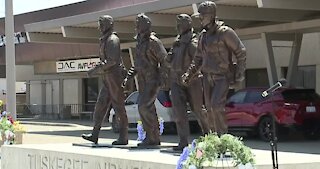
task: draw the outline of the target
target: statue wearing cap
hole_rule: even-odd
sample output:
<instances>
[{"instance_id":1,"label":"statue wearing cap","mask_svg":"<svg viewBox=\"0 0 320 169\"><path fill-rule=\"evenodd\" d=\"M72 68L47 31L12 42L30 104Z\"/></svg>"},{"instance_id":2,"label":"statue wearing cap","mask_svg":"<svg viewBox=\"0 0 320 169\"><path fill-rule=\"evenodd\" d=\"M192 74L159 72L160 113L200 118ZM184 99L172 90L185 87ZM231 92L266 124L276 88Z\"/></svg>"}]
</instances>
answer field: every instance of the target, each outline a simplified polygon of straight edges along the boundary
<instances>
[{"instance_id":1,"label":"statue wearing cap","mask_svg":"<svg viewBox=\"0 0 320 169\"><path fill-rule=\"evenodd\" d=\"M102 76L103 84L102 88L100 90L94 111L94 125L93 130L91 134L82 134L83 138L96 144L97 144L100 130L102 122L104 118L109 112L112 106L116 113L116 118L119 122L119 138L111 144L116 145L128 145L128 121L124 103L125 98L124 94L124 90L121 85L125 76L118 76L124 73L123 72L122 60L120 54L120 41L118 37L114 31L113 33L113 19L110 15L100 16L98 23L101 34L100 41L100 50L99 54L100 60L100 65L96 69L91 72L97 73Z\"/></svg>"},{"instance_id":2,"label":"statue wearing cap","mask_svg":"<svg viewBox=\"0 0 320 169\"><path fill-rule=\"evenodd\" d=\"M170 70L171 94L173 106L173 111L177 128L177 132L179 136L179 142L178 146L172 149L175 150L182 151L184 147L188 146L189 129L188 112L188 102L192 111L195 115L202 130L202 134L209 133L210 129L208 125L207 117L206 112L202 109L203 103L203 99L202 82L201 73L197 72L193 79L192 79L187 87L181 83L182 81L181 77L184 72L186 72L193 59L194 58L198 41L196 35L193 31L192 24L192 20L190 16L186 14L179 14L176 19L177 24L176 27L178 35L166 59L167 62L169 62Z\"/></svg>"},{"instance_id":3,"label":"statue wearing cap","mask_svg":"<svg viewBox=\"0 0 320 169\"><path fill-rule=\"evenodd\" d=\"M158 120L156 109L154 103L156 99L161 86L167 76L165 70L165 60L164 60L167 55L167 53L162 43L155 35L151 30L151 21L149 17L144 14L138 14L136 18L136 28L137 34L136 38L137 42L136 48L135 67L130 68L127 77L124 81L123 87L125 86L128 79L132 77L137 74L138 78L139 89L139 93L138 108L143 127L146 132L146 139L137 145L140 146L149 146L160 145L159 129Z\"/></svg>"},{"instance_id":4,"label":"statue wearing cap","mask_svg":"<svg viewBox=\"0 0 320 169\"><path fill-rule=\"evenodd\" d=\"M198 14L203 30L200 35L195 57L192 63L186 72L182 77L183 83L188 84L192 78L196 75L200 69L204 76L203 84L205 99L205 105L208 112L208 118L211 131L220 134L226 133L228 129L225 114L225 103L230 84L241 82L244 78L246 55L246 50L243 44L233 29L222 24L224 23L216 20L216 4L211 1L205 1L199 5L198 10L199 14Z\"/></svg>"}]
</instances>

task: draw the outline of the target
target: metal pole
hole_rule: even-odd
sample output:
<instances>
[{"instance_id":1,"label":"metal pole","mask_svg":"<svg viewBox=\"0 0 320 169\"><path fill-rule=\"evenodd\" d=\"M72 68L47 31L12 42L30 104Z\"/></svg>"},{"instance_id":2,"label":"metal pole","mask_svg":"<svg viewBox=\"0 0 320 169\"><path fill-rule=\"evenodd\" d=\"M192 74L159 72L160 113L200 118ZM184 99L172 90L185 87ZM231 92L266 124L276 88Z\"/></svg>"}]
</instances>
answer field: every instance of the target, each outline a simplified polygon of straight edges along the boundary
<instances>
[{"instance_id":1,"label":"metal pole","mask_svg":"<svg viewBox=\"0 0 320 169\"><path fill-rule=\"evenodd\" d=\"M6 44L5 49L6 53L6 86L7 90L6 95L6 109L7 111L12 113L12 118L16 120L16 89L15 91L16 85L15 86L16 81L15 60L15 54L14 33L14 27L13 6L13 0L5 0L5 26Z\"/></svg>"}]
</instances>

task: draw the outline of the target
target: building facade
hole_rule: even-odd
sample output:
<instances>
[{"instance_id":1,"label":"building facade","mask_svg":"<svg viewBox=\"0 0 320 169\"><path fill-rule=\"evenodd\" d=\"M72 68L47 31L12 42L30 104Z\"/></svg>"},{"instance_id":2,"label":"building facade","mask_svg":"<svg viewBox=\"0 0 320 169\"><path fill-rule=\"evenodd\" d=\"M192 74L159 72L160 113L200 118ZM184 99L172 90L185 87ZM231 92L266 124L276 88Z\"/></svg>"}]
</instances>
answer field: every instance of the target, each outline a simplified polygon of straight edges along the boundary
<instances>
[{"instance_id":1,"label":"building facade","mask_svg":"<svg viewBox=\"0 0 320 169\"><path fill-rule=\"evenodd\" d=\"M115 18L115 30L119 35L121 41L122 55L126 67L131 67L135 52L134 31L135 15L144 11L152 19L153 28L168 49L174 40L176 34L175 27L175 16L180 13L192 14L196 12L196 5L203 1L195 0L159 0L155 1L145 0L130 0L112 1L94 0L28 13L15 16L15 32L27 40L16 43L16 77L18 82L22 82L26 84L25 103L33 113L44 112L53 117L58 117L66 111L76 114L80 112L92 111L102 80L97 77L89 78L85 72L97 62L98 48L98 39L97 20L100 15L109 14ZM264 86L272 85L280 78L288 79L290 86L297 87L314 88L320 94L320 78L316 78L320 73L320 28L319 15L320 3L314 2L313 7L300 1L298 5L281 5L275 1L269 2L262 0L247 0L235 1L221 0L216 2L218 6L217 15L235 30L243 41L247 49L247 62L246 79L241 87ZM5 44L3 40L0 46L0 64L1 71L0 88L5 88L5 83L3 70L5 70ZM0 33L4 38L4 17L0 21ZM132 81L127 92L135 90L139 87ZM194 27L199 31L199 22L195 20Z\"/></svg>"}]
</instances>

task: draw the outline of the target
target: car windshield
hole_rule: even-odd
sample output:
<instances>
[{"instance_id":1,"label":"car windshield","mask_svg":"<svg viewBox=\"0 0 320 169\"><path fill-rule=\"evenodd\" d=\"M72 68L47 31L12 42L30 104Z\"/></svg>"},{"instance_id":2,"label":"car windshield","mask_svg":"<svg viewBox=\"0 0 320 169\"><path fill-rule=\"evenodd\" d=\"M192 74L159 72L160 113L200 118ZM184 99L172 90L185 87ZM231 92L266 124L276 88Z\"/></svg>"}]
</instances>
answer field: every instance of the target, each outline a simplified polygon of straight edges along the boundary
<instances>
[{"instance_id":1,"label":"car windshield","mask_svg":"<svg viewBox=\"0 0 320 169\"><path fill-rule=\"evenodd\" d=\"M299 100L310 101L320 100L320 98L318 94L316 93L314 89L289 89L291 90L286 90L281 93L286 101L295 101Z\"/></svg>"}]
</instances>

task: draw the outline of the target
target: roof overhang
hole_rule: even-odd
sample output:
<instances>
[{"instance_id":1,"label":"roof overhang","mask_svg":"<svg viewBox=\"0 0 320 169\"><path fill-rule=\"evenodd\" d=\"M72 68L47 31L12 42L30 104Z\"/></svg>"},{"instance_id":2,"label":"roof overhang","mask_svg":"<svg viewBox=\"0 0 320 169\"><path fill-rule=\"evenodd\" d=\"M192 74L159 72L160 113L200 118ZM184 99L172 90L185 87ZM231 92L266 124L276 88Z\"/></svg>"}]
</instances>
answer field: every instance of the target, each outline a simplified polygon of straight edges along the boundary
<instances>
[{"instance_id":1,"label":"roof overhang","mask_svg":"<svg viewBox=\"0 0 320 169\"><path fill-rule=\"evenodd\" d=\"M203 2L203 0L155 0L129 6L105 10L46 21L28 24L24 25L30 42L51 43L98 43L98 39L99 33L97 27L97 20L102 15L111 15L115 20L115 26L114 30L118 33L122 43L122 48L134 47L135 45L133 37L135 33L135 16L139 13L145 13L151 18L153 29L166 45L172 43L176 33L175 29L176 21L176 15L181 13L194 14L194 5ZM281 34L290 35L296 32L303 33L318 32L320 29L320 1L316 0L308 0L308 4L302 0L216 0L217 7L217 16L236 30L241 39L245 39L260 38L261 33L273 33L274 35ZM199 28L199 21L194 18L194 24L195 28Z\"/></svg>"}]
</instances>

